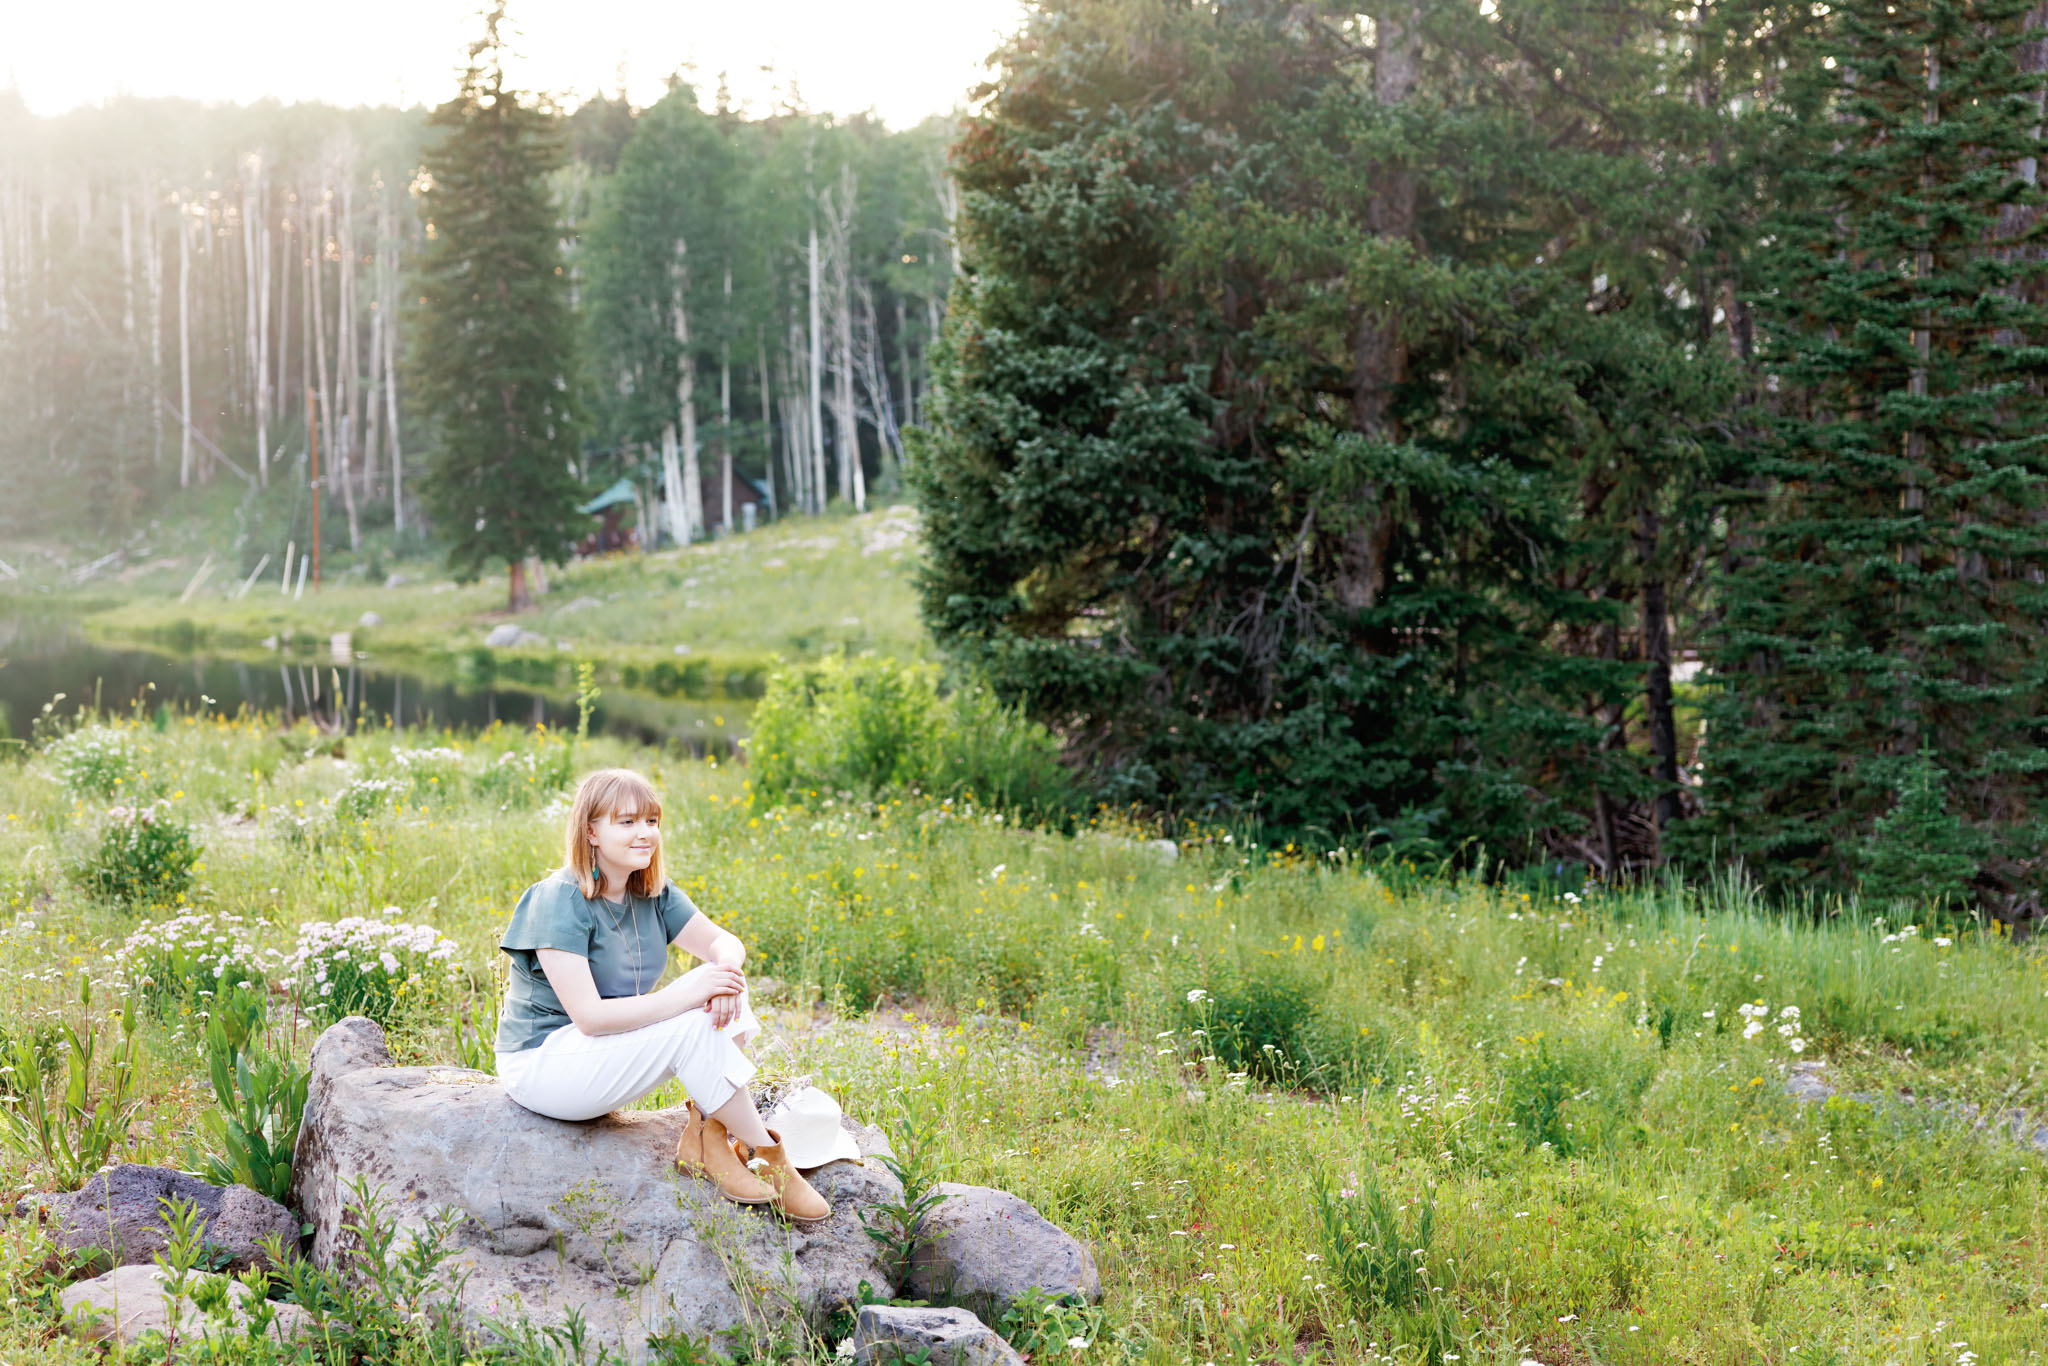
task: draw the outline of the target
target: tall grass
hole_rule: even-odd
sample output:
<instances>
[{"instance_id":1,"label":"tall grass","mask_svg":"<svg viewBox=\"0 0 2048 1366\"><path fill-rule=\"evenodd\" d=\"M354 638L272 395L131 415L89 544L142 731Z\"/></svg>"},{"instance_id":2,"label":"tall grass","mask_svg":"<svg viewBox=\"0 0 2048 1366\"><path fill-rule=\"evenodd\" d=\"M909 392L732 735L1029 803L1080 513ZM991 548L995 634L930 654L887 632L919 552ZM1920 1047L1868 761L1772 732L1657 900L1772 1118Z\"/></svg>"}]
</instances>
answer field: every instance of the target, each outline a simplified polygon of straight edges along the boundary
<instances>
[{"instance_id":1,"label":"tall grass","mask_svg":"<svg viewBox=\"0 0 2048 1366\"><path fill-rule=\"evenodd\" d=\"M1973 1128L1947 1101L2048 1112L2048 957L1991 933L1907 928L1861 915L1776 916L1735 882L1549 895L1202 835L1165 857L1149 831L1102 816L1062 835L962 799L759 801L745 769L605 741L578 748L570 771L620 762L645 768L663 789L672 868L700 906L750 944L752 973L781 983L763 1003L789 1047L766 1055L767 1074L810 1072L854 1113L884 1117L909 1104L942 1119L925 1159L954 1179L1013 1188L1096 1248L1108 1292L1102 1314L1039 1359L1088 1361L1839 1362L2028 1361L2048 1347L2048 1230L2038 1153ZM232 916L258 950L288 951L304 924L378 911L435 927L457 945L454 985L393 1018L401 1058L456 1060L495 1003L501 974L494 942L520 889L547 870L560 844L562 737L501 727L473 735L372 732L341 743L259 718L188 717L120 729L133 758L122 801L165 801L201 842L190 907ZM81 973L111 984L120 945L148 912L96 897L66 871L110 799L68 787L64 768L36 755L0 767L0 1021L34 1050L75 1002ZM174 1162L198 1136L200 998L173 994L137 1025L145 1108L119 1156ZM45 1251L31 1226L0 1223L0 1359L86 1360L52 1330ZM349 786L422 768L400 754L443 749L434 777L336 811ZM1801 1106L1783 1088L1793 1063L1824 1061L1838 1098ZM273 1043L303 1058L314 1030L278 1009ZM1404 1291L1385 1257L1412 1234L1425 1251ZM15 1153L0 1168L16 1187L48 1184L51 1173ZM1340 1195L1372 1172L1382 1204ZM1371 1258L1334 1266L1338 1237ZM1771 1025L1744 1037L1759 1003Z\"/></svg>"}]
</instances>

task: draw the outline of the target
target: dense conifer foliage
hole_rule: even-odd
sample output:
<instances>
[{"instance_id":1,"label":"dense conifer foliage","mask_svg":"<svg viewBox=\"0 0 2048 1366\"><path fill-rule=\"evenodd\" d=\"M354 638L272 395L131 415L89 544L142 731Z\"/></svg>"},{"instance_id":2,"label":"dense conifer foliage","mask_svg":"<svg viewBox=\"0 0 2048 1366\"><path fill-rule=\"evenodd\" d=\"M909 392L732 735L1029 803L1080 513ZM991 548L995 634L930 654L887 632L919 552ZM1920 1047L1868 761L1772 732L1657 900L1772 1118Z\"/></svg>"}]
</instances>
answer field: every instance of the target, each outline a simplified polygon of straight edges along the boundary
<instances>
[{"instance_id":1,"label":"dense conifer foliage","mask_svg":"<svg viewBox=\"0 0 2048 1366\"><path fill-rule=\"evenodd\" d=\"M2042 687L2048 663L2048 406L2042 391L2048 262L2035 169L2041 145L2040 32L2028 30L2029 7L2006 0L1936 0L1905 6L1861 0L1835 8L1827 41L1803 63L1786 103L1805 115L1779 150L1788 168L1757 262L1763 368L1776 392L1724 498L1731 532L1710 641L1719 685L1710 718L1706 836L1774 879L1848 883L1869 870L1893 891L1904 843L1935 840L1948 863L1936 886L1917 874L1895 889L2025 908L2038 897L2048 775Z\"/></svg>"},{"instance_id":2,"label":"dense conifer foliage","mask_svg":"<svg viewBox=\"0 0 2048 1366\"><path fill-rule=\"evenodd\" d=\"M1386 837L1622 873L1681 855L1736 854L1777 886L1854 887L1908 828L1947 818L2010 903L2024 904L2037 804L2042 472L2033 162L2039 148L2040 36L2019 6L1603 8L1547 3L1390 5L1361 18L1331 6L1054 0L1028 26L958 148L964 268L915 474L932 527L926 613L944 646L1062 731L1111 796L1252 816L1281 838ZM1913 774L1925 746L1950 801ZM1918 815L1879 825L1907 791Z\"/></svg>"}]
</instances>

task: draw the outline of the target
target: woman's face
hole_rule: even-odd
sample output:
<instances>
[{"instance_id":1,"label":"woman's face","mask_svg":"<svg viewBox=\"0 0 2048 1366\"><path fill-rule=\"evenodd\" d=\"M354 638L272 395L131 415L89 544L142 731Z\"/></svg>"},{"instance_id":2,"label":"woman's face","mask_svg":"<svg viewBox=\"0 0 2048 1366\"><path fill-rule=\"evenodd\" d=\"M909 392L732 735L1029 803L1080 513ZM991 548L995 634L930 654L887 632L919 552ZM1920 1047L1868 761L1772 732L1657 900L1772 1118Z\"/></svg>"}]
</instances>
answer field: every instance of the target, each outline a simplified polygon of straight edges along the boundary
<instances>
[{"instance_id":1,"label":"woman's face","mask_svg":"<svg viewBox=\"0 0 2048 1366\"><path fill-rule=\"evenodd\" d=\"M594 844L598 863L603 871L621 879L648 866L660 844L659 817L652 813L644 815L635 810L620 809L591 821L587 827L589 837Z\"/></svg>"}]
</instances>

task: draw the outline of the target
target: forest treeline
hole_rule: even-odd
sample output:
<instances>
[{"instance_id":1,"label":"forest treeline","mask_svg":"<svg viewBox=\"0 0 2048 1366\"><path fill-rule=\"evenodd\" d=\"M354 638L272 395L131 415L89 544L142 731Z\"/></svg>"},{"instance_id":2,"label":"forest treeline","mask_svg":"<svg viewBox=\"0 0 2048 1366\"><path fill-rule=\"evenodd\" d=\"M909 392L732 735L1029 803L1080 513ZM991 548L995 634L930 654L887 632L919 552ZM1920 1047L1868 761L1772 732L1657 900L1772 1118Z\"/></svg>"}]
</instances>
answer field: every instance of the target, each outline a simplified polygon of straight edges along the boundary
<instances>
[{"instance_id":1,"label":"forest treeline","mask_svg":"<svg viewBox=\"0 0 2048 1366\"><path fill-rule=\"evenodd\" d=\"M310 536L307 469L318 446L329 543L358 548L371 533L420 549L429 543L417 490L444 438L439 413L418 398L423 318L418 272L430 235L430 111L265 104L240 108L126 99L56 118L30 117L13 92L0 92L0 535L70 534L112 547L139 534L168 490L223 481L244 490L231 557L246 570ZM644 111L615 96L564 109L527 99L560 148L546 177L568 297L582 414L574 455L579 488L632 480L645 532L686 539L732 523L736 480L778 509L820 510L829 496L862 502L871 479L894 485L904 429L924 400L924 360L952 278L947 118L905 131L790 108L745 114L680 81Z\"/></svg>"},{"instance_id":2,"label":"forest treeline","mask_svg":"<svg viewBox=\"0 0 2048 1366\"><path fill-rule=\"evenodd\" d=\"M506 90L487 37L455 97L433 114L117 105L43 124L0 108L0 516L20 527L66 513L122 529L172 483L246 481L242 562L289 540L305 480L257 496L306 456L308 400L351 541L379 516L417 525L408 470L459 568L524 558L562 553L571 502L622 476L673 537L731 522L740 477L784 507L818 510L901 480L925 512L924 617L959 669L1050 727L1094 795L1320 847L1339 841L1618 879L1667 865L1739 865L1773 891L1966 906L2019 922L2040 908L2048 776L2048 482L2042 154L2048 11L2026 0L1608 0L1393 0L1367 11L1298 0L1038 0L973 116L902 132L791 111L746 118L682 86L644 112L601 100L566 114Z\"/></svg>"},{"instance_id":3,"label":"forest treeline","mask_svg":"<svg viewBox=\"0 0 2048 1366\"><path fill-rule=\"evenodd\" d=\"M1952 903L2023 921L2040 905L2048 775L2042 695L2048 572L2042 132L2048 12L2023 0L1617 0L1398 0L1358 7L1282 0L1040 0L955 149L963 267L909 468L927 516L926 615L942 645L1063 735L1109 797L1257 822L1274 839L1346 840L1621 877L1662 864L1741 865L1776 893Z\"/></svg>"}]
</instances>

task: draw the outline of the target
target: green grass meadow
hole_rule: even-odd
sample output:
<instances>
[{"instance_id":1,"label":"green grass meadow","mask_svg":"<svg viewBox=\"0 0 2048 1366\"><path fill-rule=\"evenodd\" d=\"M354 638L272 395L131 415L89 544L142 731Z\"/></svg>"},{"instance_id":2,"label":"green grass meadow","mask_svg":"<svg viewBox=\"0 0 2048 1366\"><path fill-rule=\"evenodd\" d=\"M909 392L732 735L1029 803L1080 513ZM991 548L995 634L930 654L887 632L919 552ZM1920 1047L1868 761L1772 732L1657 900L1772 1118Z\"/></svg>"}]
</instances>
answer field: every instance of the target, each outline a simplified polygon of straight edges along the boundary
<instances>
[{"instance_id":1,"label":"green grass meadow","mask_svg":"<svg viewBox=\"0 0 2048 1366\"><path fill-rule=\"evenodd\" d=\"M591 658L607 664L607 684L663 695L754 694L777 658L799 659L846 651L913 657L929 651L908 574L916 553L916 517L906 504L865 513L769 523L758 531L649 554L612 554L551 569L531 611L509 616L503 573L458 585L433 561L393 562L401 582L394 586L345 570L320 588L293 597L279 591L280 560L253 586L225 568L192 584L206 558L197 545L137 567L127 579L97 580L64 595L88 635L102 644L268 660L281 650L325 661L337 634L383 665L481 683L497 679L545 688L574 689L574 661ZM499 650L483 645L489 630L508 621L540 638L538 642ZM36 607L47 600L17 586L0 599Z\"/></svg>"},{"instance_id":2,"label":"green grass meadow","mask_svg":"<svg viewBox=\"0 0 2048 1366\"><path fill-rule=\"evenodd\" d=\"M79 978L95 978L94 1013L146 989L121 946L140 924L179 912L230 917L257 957L284 955L304 923L366 915L431 926L455 943L453 980L396 1001L393 1040L404 1060L471 1059L501 982L495 941L520 890L552 866L562 842L562 776L613 763L643 768L663 790L670 869L702 908L748 941L777 1042L759 1050L768 1076L810 1072L851 1111L904 1133L930 1127L926 1156L945 1178L1012 1188L1097 1251L1106 1299L1035 1343L1033 1361L1181 1363L1989 1363L2038 1359L2048 1346L2047 1155L1972 1127L1948 1104L2048 1113L2048 955L1975 930L1771 913L1736 887L1547 894L1412 867L1243 846L1225 830L1186 839L1169 861L1145 828L1103 815L1067 833L1022 826L972 803L831 798L763 810L742 766L504 726L477 734L371 732L340 740L259 716L108 721L91 739L0 760L0 1021L18 1038L79 1018ZM212 1100L196 1044L208 997L160 990L138 1029L145 1105L113 1157L183 1166ZM0 1220L0 1360L65 1364L107 1359L61 1333L52 1300L64 1275L32 1219ZM148 802L198 842L184 893L156 907L123 902L88 877L113 808ZM318 1027L318 999L291 998L272 1014L275 1040L303 1057ZM1821 1105L1787 1097L1788 1068L1823 1059L1841 1095ZM0 1174L17 1191L50 1188L41 1163L10 1148Z\"/></svg>"}]
</instances>

